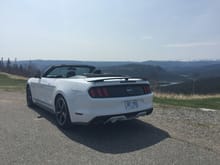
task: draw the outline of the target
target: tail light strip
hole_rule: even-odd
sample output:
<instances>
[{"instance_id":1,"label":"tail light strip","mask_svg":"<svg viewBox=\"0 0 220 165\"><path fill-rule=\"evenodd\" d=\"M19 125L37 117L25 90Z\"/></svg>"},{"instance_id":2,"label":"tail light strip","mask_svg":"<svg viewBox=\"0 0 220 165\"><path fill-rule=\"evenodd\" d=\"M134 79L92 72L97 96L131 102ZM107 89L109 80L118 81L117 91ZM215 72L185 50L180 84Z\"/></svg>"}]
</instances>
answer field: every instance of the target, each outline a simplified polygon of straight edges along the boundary
<instances>
[{"instance_id":1,"label":"tail light strip","mask_svg":"<svg viewBox=\"0 0 220 165\"><path fill-rule=\"evenodd\" d=\"M115 87L111 86L95 87L90 88L88 92L91 97L94 98L102 98L119 97L124 97L129 96L142 95L151 93L151 91L149 85L142 85L138 86L140 90L137 94L133 95L130 95L130 94L126 92L127 86L121 86L120 90L118 90L119 88L119 86L113 86ZM125 90L122 90L123 89Z\"/></svg>"}]
</instances>

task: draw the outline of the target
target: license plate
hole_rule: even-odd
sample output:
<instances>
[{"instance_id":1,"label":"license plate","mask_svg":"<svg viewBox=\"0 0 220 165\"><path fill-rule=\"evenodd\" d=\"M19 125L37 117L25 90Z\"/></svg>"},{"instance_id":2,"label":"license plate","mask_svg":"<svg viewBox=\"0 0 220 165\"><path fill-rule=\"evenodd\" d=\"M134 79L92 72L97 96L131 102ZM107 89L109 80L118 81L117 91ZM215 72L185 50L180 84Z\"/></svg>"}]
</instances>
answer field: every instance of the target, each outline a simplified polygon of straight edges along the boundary
<instances>
[{"instance_id":1,"label":"license plate","mask_svg":"<svg viewBox=\"0 0 220 165\"><path fill-rule=\"evenodd\" d=\"M125 101L124 103L126 111L127 110L137 109L138 107L138 101L136 100L131 100L129 101Z\"/></svg>"}]
</instances>

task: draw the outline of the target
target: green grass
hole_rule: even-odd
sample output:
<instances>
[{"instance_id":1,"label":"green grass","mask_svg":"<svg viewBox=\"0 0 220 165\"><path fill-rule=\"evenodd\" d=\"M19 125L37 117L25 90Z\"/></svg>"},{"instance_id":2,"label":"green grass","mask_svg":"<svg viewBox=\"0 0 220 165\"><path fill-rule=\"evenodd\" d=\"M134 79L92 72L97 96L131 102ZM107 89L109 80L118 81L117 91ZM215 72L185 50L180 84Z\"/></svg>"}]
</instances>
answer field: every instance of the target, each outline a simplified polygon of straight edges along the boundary
<instances>
[{"instance_id":1,"label":"green grass","mask_svg":"<svg viewBox=\"0 0 220 165\"><path fill-rule=\"evenodd\" d=\"M9 90L23 90L25 89L26 81L27 80L21 79L17 79L11 78L7 75L3 74L0 74L0 89Z\"/></svg>"},{"instance_id":2,"label":"green grass","mask_svg":"<svg viewBox=\"0 0 220 165\"><path fill-rule=\"evenodd\" d=\"M170 105L177 106L189 107L196 108L201 108L216 109L220 110L220 97L210 97L210 96L206 98L195 98L187 99L175 98L169 97L171 98L165 97L155 96L154 98L154 102L160 104Z\"/></svg>"}]
</instances>

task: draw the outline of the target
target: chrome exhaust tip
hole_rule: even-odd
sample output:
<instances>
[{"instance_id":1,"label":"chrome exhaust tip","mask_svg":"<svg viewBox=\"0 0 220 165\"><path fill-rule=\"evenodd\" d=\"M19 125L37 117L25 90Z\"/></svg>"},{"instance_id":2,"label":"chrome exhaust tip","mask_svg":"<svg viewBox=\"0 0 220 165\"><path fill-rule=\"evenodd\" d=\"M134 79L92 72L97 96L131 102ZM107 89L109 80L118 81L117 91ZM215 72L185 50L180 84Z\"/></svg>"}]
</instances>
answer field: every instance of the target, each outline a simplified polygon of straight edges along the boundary
<instances>
[{"instance_id":1,"label":"chrome exhaust tip","mask_svg":"<svg viewBox=\"0 0 220 165\"><path fill-rule=\"evenodd\" d=\"M108 119L108 120L103 123L105 124L110 123L114 123L118 121L122 121L128 119L124 116L114 116L116 117L112 117Z\"/></svg>"}]
</instances>

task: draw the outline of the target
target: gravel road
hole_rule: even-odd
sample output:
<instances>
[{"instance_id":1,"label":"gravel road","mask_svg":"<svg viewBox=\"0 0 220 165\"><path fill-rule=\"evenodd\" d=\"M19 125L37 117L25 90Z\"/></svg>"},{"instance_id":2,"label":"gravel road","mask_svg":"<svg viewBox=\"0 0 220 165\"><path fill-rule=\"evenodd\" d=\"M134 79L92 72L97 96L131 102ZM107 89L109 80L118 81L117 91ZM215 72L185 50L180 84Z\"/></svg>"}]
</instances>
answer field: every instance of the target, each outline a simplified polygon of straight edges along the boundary
<instances>
[{"instance_id":1,"label":"gravel road","mask_svg":"<svg viewBox=\"0 0 220 165\"><path fill-rule=\"evenodd\" d=\"M220 111L210 112L205 112L195 109L169 107L156 105L153 114L139 119L105 126L74 126L68 131L61 130L56 127L55 121L53 115L39 108L31 109L26 106L24 93L20 92L12 92L0 91L0 165L13 164L29 164L33 165L58 164L106 165L110 164L115 165L127 165L131 164L150 165L163 164L176 165L197 165L219 164L220 160Z\"/></svg>"}]
</instances>

